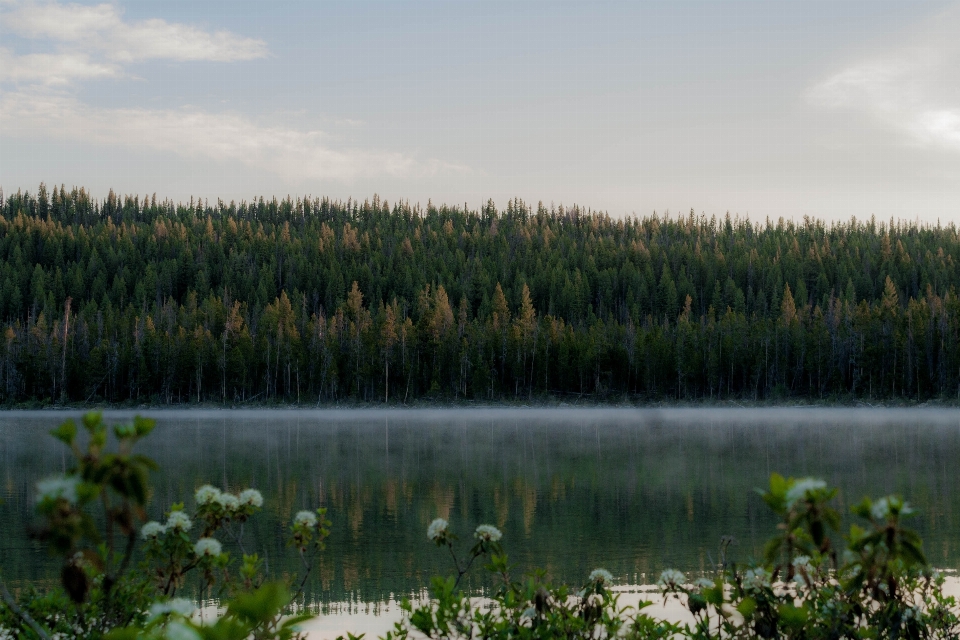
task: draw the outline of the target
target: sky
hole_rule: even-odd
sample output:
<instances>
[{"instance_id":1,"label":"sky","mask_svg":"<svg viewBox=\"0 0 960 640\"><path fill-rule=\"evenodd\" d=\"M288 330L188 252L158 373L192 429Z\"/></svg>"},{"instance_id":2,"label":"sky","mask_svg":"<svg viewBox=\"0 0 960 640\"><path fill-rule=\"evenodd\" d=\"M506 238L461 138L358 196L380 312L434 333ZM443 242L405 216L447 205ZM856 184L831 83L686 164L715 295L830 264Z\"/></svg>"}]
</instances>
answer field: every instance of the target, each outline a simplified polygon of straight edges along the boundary
<instances>
[{"instance_id":1,"label":"sky","mask_svg":"<svg viewBox=\"0 0 960 640\"><path fill-rule=\"evenodd\" d=\"M933 0L655 0L571 2L471 0L158 1L75 3L0 0L0 188L35 191L39 183L85 186L101 199L110 190L184 201L197 197L227 201L286 195L370 198L478 206L490 198L503 208L509 199L589 207L615 216L697 212L766 218L899 219L960 224L960 6L960 2Z\"/></svg>"}]
</instances>

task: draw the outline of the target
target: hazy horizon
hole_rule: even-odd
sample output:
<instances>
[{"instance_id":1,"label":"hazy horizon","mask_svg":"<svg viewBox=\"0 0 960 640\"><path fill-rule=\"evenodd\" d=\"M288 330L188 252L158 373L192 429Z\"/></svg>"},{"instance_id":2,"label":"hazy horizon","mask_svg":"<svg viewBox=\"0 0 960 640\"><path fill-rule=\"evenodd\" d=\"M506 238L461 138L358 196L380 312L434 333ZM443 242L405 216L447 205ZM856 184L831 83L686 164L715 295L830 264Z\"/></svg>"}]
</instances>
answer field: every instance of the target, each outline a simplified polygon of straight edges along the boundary
<instances>
[{"instance_id":1,"label":"hazy horizon","mask_svg":"<svg viewBox=\"0 0 960 640\"><path fill-rule=\"evenodd\" d=\"M755 220L789 218L906 220L948 224L960 218L960 48L954 36L960 26L960 3L941 0L813 3L796 1L537 3L388 1L303 3L255 3L165 2L76 3L0 0L0 185L6 194L46 185L84 186L99 200L110 190L187 202L192 197L226 201L308 194L342 200L370 198L479 207L489 198L503 208L508 199L582 206L617 216L663 214L737 215Z\"/></svg>"}]
</instances>

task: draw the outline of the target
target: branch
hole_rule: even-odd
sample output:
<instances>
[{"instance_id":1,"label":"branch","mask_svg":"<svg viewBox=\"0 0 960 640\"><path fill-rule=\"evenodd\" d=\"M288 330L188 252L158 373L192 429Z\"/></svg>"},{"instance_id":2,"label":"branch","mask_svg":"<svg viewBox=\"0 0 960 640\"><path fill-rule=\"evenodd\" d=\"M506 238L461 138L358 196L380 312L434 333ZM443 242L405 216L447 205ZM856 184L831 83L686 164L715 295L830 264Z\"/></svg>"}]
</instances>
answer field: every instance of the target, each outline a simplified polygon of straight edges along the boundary
<instances>
[{"instance_id":1,"label":"branch","mask_svg":"<svg viewBox=\"0 0 960 640\"><path fill-rule=\"evenodd\" d=\"M222 527L234 540L238 545L240 549L242 554L247 555L245 548L242 541L243 535L244 523L240 523L239 528L239 533L234 532L231 522L231 525Z\"/></svg>"},{"instance_id":2,"label":"branch","mask_svg":"<svg viewBox=\"0 0 960 640\"><path fill-rule=\"evenodd\" d=\"M458 567L458 576L454 586L454 590L458 586L460 581L464 575L468 572L472 565L474 561L478 556L480 554L474 553L471 557L465 568L464 567L461 571Z\"/></svg>"},{"instance_id":3,"label":"branch","mask_svg":"<svg viewBox=\"0 0 960 640\"><path fill-rule=\"evenodd\" d=\"M50 635L26 612L19 607L7 588L5 583L0 579L0 595L7 606L43 640L50 640Z\"/></svg>"},{"instance_id":4,"label":"branch","mask_svg":"<svg viewBox=\"0 0 960 640\"><path fill-rule=\"evenodd\" d=\"M306 559L302 550L300 552L300 556L305 568L305 573L301 581L297 591L291 600L292 603L297 600L302 595L305 584L312 571L314 561L319 550L320 549L315 549L309 562Z\"/></svg>"}]
</instances>

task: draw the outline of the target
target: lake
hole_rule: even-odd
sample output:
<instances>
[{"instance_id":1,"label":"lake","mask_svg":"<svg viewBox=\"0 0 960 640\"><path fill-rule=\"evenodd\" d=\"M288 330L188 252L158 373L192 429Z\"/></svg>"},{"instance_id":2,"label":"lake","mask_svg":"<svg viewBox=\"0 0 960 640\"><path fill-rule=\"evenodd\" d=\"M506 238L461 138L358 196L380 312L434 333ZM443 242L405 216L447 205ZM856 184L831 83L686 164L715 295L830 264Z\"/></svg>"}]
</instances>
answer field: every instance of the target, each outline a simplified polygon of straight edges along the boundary
<instances>
[{"instance_id":1,"label":"lake","mask_svg":"<svg viewBox=\"0 0 960 640\"><path fill-rule=\"evenodd\" d=\"M754 489L766 486L770 473L820 476L840 488L838 503L843 513L864 497L901 493L921 514L912 522L924 537L926 554L935 565L952 570L960 561L960 473L960 411L925 409L494 409L438 410L153 410L104 412L110 425L140 414L157 419L157 430L138 448L159 462L150 511L156 518L175 501L192 502L193 489L207 482L237 490L253 485L264 493L266 508L247 525L248 545L262 550L273 574L296 571L297 565L277 534L297 510L326 506L333 525L327 549L307 593L319 610L362 609L422 590L434 573L449 571L449 559L427 541L425 531L432 518L447 518L466 549L475 525L488 522L502 528L505 548L519 570L543 567L554 579L579 582L595 567L606 567L624 584L647 584L667 566L698 573L715 562L721 536L733 536L732 557L742 562L758 556L775 523ZM58 567L25 533L32 520L34 481L69 464L66 448L47 434L51 428L81 412L0 412L0 498L0 567L8 583L56 579ZM475 578L468 586L481 590L483 581Z\"/></svg>"}]
</instances>

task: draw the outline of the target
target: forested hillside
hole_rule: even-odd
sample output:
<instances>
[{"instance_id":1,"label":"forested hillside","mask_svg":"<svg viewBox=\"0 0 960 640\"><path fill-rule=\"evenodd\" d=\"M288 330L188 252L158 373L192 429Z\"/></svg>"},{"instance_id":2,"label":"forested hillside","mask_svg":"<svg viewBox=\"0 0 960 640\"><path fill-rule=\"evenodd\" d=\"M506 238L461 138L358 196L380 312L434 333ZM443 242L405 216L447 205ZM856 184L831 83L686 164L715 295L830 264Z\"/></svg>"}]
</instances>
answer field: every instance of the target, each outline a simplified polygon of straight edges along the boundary
<instances>
[{"instance_id":1,"label":"forested hillside","mask_svg":"<svg viewBox=\"0 0 960 640\"><path fill-rule=\"evenodd\" d=\"M0 402L45 401L182 402L406 402L426 398L492 401L552 397L620 400L859 397L924 399L960 397L960 236L956 227L854 221L832 225L811 218L800 224L688 215L619 219L587 210L510 202L500 211L490 202L479 212L460 208L302 198L244 203L175 203L113 195L96 202L84 190L41 187L34 193L0 194L0 317L4 332L0 368Z\"/></svg>"}]
</instances>

